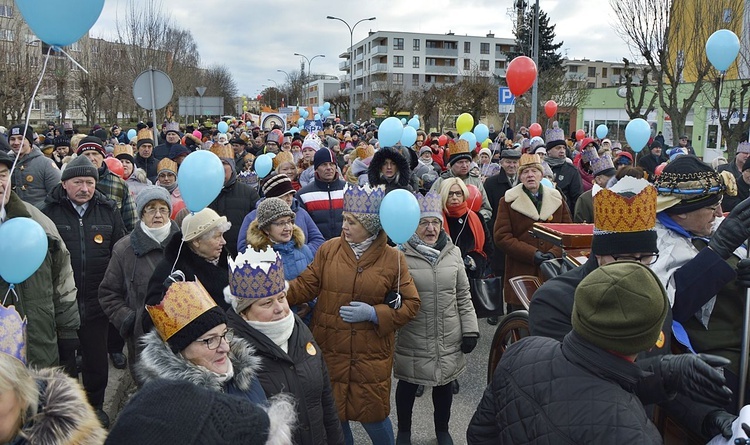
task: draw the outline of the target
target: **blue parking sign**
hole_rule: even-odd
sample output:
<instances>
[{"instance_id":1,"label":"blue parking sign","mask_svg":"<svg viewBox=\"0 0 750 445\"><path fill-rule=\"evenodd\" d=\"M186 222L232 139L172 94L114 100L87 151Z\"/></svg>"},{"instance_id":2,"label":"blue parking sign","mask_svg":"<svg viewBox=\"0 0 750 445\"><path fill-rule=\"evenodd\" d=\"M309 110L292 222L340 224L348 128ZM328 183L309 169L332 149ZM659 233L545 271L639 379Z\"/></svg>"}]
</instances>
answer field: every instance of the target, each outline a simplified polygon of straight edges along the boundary
<instances>
[{"instance_id":1,"label":"blue parking sign","mask_svg":"<svg viewBox=\"0 0 750 445\"><path fill-rule=\"evenodd\" d=\"M498 105L510 105L514 104L515 98L508 87L498 87Z\"/></svg>"}]
</instances>

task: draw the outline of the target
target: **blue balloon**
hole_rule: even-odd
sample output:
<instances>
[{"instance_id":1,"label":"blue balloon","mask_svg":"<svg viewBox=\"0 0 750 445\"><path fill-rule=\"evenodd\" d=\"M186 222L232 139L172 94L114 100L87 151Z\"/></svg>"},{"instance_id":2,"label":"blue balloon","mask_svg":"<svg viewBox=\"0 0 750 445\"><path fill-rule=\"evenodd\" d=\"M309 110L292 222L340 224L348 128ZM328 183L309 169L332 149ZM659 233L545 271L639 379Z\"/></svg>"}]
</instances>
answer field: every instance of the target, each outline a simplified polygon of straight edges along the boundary
<instances>
[{"instance_id":1,"label":"blue balloon","mask_svg":"<svg viewBox=\"0 0 750 445\"><path fill-rule=\"evenodd\" d=\"M309 112L305 108L301 108L299 112L301 117L303 118L307 118L309 116Z\"/></svg>"},{"instance_id":2,"label":"blue balloon","mask_svg":"<svg viewBox=\"0 0 750 445\"><path fill-rule=\"evenodd\" d=\"M212 152L205 150L198 150L188 155L183 161L179 168L177 180L181 196L189 211L198 212L210 204L219 194L224 184L224 168L220 159Z\"/></svg>"},{"instance_id":3,"label":"blue balloon","mask_svg":"<svg viewBox=\"0 0 750 445\"><path fill-rule=\"evenodd\" d=\"M131 141L135 138L136 138L137 133L135 129L129 129L127 133L128 140Z\"/></svg>"},{"instance_id":4,"label":"blue balloon","mask_svg":"<svg viewBox=\"0 0 750 445\"><path fill-rule=\"evenodd\" d=\"M382 200L379 210L379 214L382 227L393 242L400 244L404 243L409 240L416 230L419 223L420 215L420 209L419 204L415 196L405 189L397 189L389 192Z\"/></svg>"},{"instance_id":5,"label":"blue balloon","mask_svg":"<svg viewBox=\"0 0 750 445\"><path fill-rule=\"evenodd\" d=\"M218 123L217 128L220 133L227 133L229 127L227 123L223 121L222 121Z\"/></svg>"},{"instance_id":6,"label":"blue balloon","mask_svg":"<svg viewBox=\"0 0 750 445\"><path fill-rule=\"evenodd\" d=\"M326 109L322 111L322 117L323 119L327 119L331 114L330 110Z\"/></svg>"},{"instance_id":7,"label":"blue balloon","mask_svg":"<svg viewBox=\"0 0 750 445\"><path fill-rule=\"evenodd\" d=\"M473 132L476 137L477 141L485 141L489 136L489 128L484 124L479 123L476 127L475 127Z\"/></svg>"},{"instance_id":8,"label":"blue balloon","mask_svg":"<svg viewBox=\"0 0 750 445\"><path fill-rule=\"evenodd\" d=\"M401 118L401 120L400 120L403 125L406 125L407 123L407 119L405 118Z\"/></svg>"},{"instance_id":9,"label":"blue balloon","mask_svg":"<svg viewBox=\"0 0 750 445\"><path fill-rule=\"evenodd\" d=\"M631 148L635 153L639 153L646 145L651 135L651 127L643 118L638 118L630 121L627 125L625 131L626 139Z\"/></svg>"},{"instance_id":10,"label":"blue balloon","mask_svg":"<svg viewBox=\"0 0 750 445\"><path fill-rule=\"evenodd\" d=\"M254 168L260 179L267 176L271 171L273 162L272 157L267 154L263 154L256 159L253 165Z\"/></svg>"},{"instance_id":11,"label":"blue balloon","mask_svg":"<svg viewBox=\"0 0 750 445\"><path fill-rule=\"evenodd\" d=\"M554 184L547 178L545 176L540 182L540 184L549 188L555 188Z\"/></svg>"},{"instance_id":12,"label":"blue balloon","mask_svg":"<svg viewBox=\"0 0 750 445\"><path fill-rule=\"evenodd\" d=\"M472 153L476 148L476 146L477 138L474 133L470 132L467 131L462 134L461 135L459 139L466 140L469 145L469 149Z\"/></svg>"},{"instance_id":13,"label":"blue balloon","mask_svg":"<svg viewBox=\"0 0 750 445\"><path fill-rule=\"evenodd\" d=\"M729 30L725 29L721 29L713 33L706 42L705 50L707 57L716 70L721 71L727 71L736 58L740 49L740 42L736 34Z\"/></svg>"},{"instance_id":14,"label":"blue balloon","mask_svg":"<svg viewBox=\"0 0 750 445\"><path fill-rule=\"evenodd\" d=\"M608 133L608 129L606 125L602 124L601 124L597 126L595 131L598 138L602 139L606 137Z\"/></svg>"},{"instance_id":15,"label":"blue balloon","mask_svg":"<svg viewBox=\"0 0 750 445\"><path fill-rule=\"evenodd\" d=\"M415 129L415 130L419 129L420 125L420 122L418 118L412 118L408 121L407 125Z\"/></svg>"},{"instance_id":16,"label":"blue balloon","mask_svg":"<svg viewBox=\"0 0 750 445\"><path fill-rule=\"evenodd\" d=\"M17 217L8 220L0 226L0 269L0 275L7 282L13 284L21 283L33 275L43 262L46 257L48 246L47 236L42 226L31 218Z\"/></svg>"},{"instance_id":17,"label":"blue balloon","mask_svg":"<svg viewBox=\"0 0 750 445\"><path fill-rule=\"evenodd\" d=\"M329 110L331 105L329 102L325 102L323 105L323 107L325 110Z\"/></svg>"},{"instance_id":18,"label":"blue balloon","mask_svg":"<svg viewBox=\"0 0 750 445\"><path fill-rule=\"evenodd\" d=\"M317 113L314 116L314 120L318 121L319 120L321 119L321 115Z\"/></svg>"},{"instance_id":19,"label":"blue balloon","mask_svg":"<svg viewBox=\"0 0 750 445\"><path fill-rule=\"evenodd\" d=\"M400 141L402 145L406 147L410 147L414 145L416 141L417 137L417 131L411 126L404 127Z\"/></svg>"},{"instance_id":20,"label":"blue balloon","mask_svg":"<svg viewBox=\"0 0 750 445\"><path fill-rule=\"evenodd\" d=\"M292 134L300 133L298 127L294 126L290 128L289 132Z\"/></svg>"},{"instance_id":21,"label":"blue balloon","mask_svg":"<svg viewBox=\"0 0 750 445\"><path fill-rule=\"evenodd\" d=\"M415 115L417 114L413 115L413 118L419 120L419 115Z\"/></svg>"},{"instance_id":22,"label":"blue balloon","mask_svg":"<svg viewBox=\"0 0 750 445\"><path fill-rule=\"evenodd\" d=\"M300 127L304 127L305 120L304 117L300 117L297 122L298 125L296 126Z\"/></svg>"},{"instance_id":23,"label":"blue balloon","mask_svg":"<svg viewBox=\"0 0 750 445\"><path fill-rule=\"evenodd\" d=\"M388 117L379 125L378 132L378 139L381 147L391 147L400 141L404 130L404 128L399 119L395 117Z\"/></svg>"},{"instance_id":24,"label":"blue balloon","mask_svg":"<svg viewBox=\"0 0 750 445\"><path fill-rule=\"evenodd\" d=\"M97 21L103 9L104 0L78 0L67 8L60 8L60 2L53 0L17 0L16 3L24 19L34 33L44 42L51 45L61 47L70 45L82 38ZM39 11L55 11L55 20L51 21Z\"/></svg>"}]
</instances>

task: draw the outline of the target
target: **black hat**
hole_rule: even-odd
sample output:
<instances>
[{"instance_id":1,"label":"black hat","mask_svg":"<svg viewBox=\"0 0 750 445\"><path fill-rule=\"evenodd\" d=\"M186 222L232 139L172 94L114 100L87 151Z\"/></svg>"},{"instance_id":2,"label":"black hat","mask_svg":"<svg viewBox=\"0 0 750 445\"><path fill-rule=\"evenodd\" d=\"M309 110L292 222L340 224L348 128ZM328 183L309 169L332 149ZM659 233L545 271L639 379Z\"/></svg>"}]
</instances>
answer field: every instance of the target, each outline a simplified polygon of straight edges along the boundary
<instances>
[{"instance_id":1,"label":"black hat","mask_svg":"<svg viewBox=\"0 0 750 445\"><path fill-rule=\"evenodd\" d=\"M55 148L62 147L70 147L70 139L64 136L58 136L53 139L53 144Z\"/></svg>"},{"instance_id":2,"label":"black hat","mask_svg":"<svg viewBox=\"0 0 750 445\"><path fill-rule=\"evenodd\" d=\"M24 135L25 139L29 142L30 146L34 145L33 144L34 136L34 131L31 126L27 126L25 134L24 133L24 124L17 124L10 128L8 133L8 137L18 135Z\"/></svg>"},{"instance_id":3,"label":"black hat","mask_svg":"<svg viewBox=\"0 0 750 445\"><path fill-rule=\"evenodd\" d=\"M78 146L76 153L79 155L88 150L94 150L98 152L103 156L106 156L106 152L104 148L104 143L99 137L95 136L87 136L81 140Z\"/></svg>"},{"instance_id":4,"label":"black hat","mask_svg":"<svg viewBox=\"0 0 750 445\"><path fill-rule=\"evenodd\" d=\"M247 142L241 138L239 137L234 137L236 138L232 138L229 142L230 146L232 144L238 144L244 146L248 145L247 144Z\"/></svg>"},{"instance_id":5,"label":"black hat","mask_svg":"<svg viewBox=\"0 0 750 445\"><path fill-rule=\"evenodd\" d=\"M99 178L98 170L86 156L80 155L67 164L61 175L61 182L76 177L93 177L97 182Z\"/></svg>"},{"instance_id":6,"label":"black hat","mask_svg":"<svg viewBox=\"0 0 750 445\"><path fill-rule=\"evenodd\" d=\"M4 164L5 165L10 169L12 168L13 162L13 158L10 157L7 152L0 151L0 164ZM750 161L746 164L750 165Z\"/></svg>"}]
</instances>

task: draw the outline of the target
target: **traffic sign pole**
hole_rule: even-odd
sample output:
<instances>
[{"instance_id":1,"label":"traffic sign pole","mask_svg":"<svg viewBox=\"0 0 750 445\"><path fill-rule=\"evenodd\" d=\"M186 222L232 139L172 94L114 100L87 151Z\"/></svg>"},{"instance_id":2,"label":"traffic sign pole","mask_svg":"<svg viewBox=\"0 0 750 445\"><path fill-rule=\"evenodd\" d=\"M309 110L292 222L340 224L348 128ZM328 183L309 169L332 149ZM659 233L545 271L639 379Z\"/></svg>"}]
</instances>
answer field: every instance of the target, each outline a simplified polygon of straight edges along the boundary
<instances>
[{"instance_id":1,"label":"traffic sign pole","mask_svg":"<svg viewBox=\"0 0 750 445\"><path fill-rule=\"evenodd\" d=\"M154 71L152 67L149 67L149 73L150 87L152 110L152 116L153 128L152 128L154 144L154 149L158 144L157 122L156 107L155 91L154 78Z\"/></svg>"}]
</instances>

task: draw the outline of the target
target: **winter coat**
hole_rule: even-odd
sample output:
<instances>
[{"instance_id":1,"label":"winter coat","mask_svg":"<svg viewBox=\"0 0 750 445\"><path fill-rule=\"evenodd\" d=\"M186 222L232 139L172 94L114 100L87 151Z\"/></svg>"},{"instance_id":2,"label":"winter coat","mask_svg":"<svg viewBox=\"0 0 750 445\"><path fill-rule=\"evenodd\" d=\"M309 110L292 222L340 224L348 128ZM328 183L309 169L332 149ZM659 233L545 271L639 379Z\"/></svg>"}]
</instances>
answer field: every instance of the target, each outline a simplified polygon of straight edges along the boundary
<instances>
[{"instance_id":1,"label":"winter coat","mask_svg":"<svg viewBox=\"0 0 750 445\"><path fill-rule=\"evenodd\" d=\"M148 179L144 170L136 168L133 172L129 178L125 181L129 191L134 201L141 190L153 184L148 180Z\"/></svg>"},{"instance_id":2,"label":"winter coat","mask_svg":"<svg viewBox=\"0 0 750 445\"><path fill-rule=\"evenodd\" d=\"M492 255L494 251L492 236L483 218L477 214L481 223L485 239L483 246L476 246L475 238L467 221L468 213L459 218L455 218L450 216L444 211L444 217L450 233L450 237L453 242L459 249L462 257L469 256L474 260L476 266L475 270L468 272L471 278L484 278L488 261L488 257ZM467 208L467 212L473 212L473 211Z\"/></svg>"},{"instance_id":3,"label":"winter coat","mask_svg":"<svg viewBox=\"0 0 750 445\"><path fill-rule=\"evenodd\" d=\"M466 369L466 359L461 349L463 336L479 336L478 323L469 290L469 283L459 249L448 240L441 251L436 263L432 264L409 243L403 244L406 261L420 297L421 304L417 316L398 331L395 350L394 377L411 383L434 387L444 385L458 378Z\"/></svg>"},{"instance_id":4,"label":"winter coat","mask_svg":"<svg viewBox=\"0 0 750 445\"><path fill-rule=\"evenodd\" d=\"M513 187L505 171L501 169L498 174L487 178L484 183L484 187L488 197L488 200L492 208L492 215L487 225L491 230L494 228L500 199L504 196L506 191ZM505 254L496 247L490 258L490 262L494 276L502 276L504 272L505 262Z\"/></svg>"},{"instance_id":5,"label":"winter coat","mask_svg":"<svg viewBox=\"0 0 750 445\"><path fill-rule=\"evenodd\" d=\"M238 238L243 220L247 214L256 208L256 204L259 199L258 192L248 185L237 181L236 174L233 172L230 178L224 186L214 201L207 206L214 210L221 216L225 216L231 224L231 226L224 236L227 243L226 247L234 258L237 254L236 245L232 242Z\"/></svg>"},{"instance_id":6,"label":"winter coat","mask_svg":"<svg viewBox=\"0 0 750 445\"><path fill-rule=\"evenodd\" d=\"M156 183L158 175L157 168L158 160L154 158L153 153L151 157L145 158L141 157L140 154L136 154L134 158L135 160L135 167L145 170L148 180L152 183Z\"/></svg>"},{"instance_id":7,"label":"winter coat","mask_svg":"<svg viewBox=\"0 0 750 445\"><path fill-rule=\"evenodd\" d=\"M313 182L303 187L297 192L296 199L299 203L301 207L307 211L325 239L329 240L340 235L342 230L343 218L343 198L345 182L341 179L337 178L332 182L328 183L321 180L316 177Z\"/></svg>"},{"instance_id":8,"label":"winter coat","mask_svg":"<svg viewBox=\"0 0 750 445\"><path fill-rule=\"evenodd\" d=\"M392 149L386 148L382 148L374 154L368 169L368 181L370 186L375 187L379 185L384 185L386 194L391 191L397 189L405 189L413 193L414 191L410 184L411 176L411 171L409 167L409 161L400 153ZM381 176L381 170L386 160L390 160L397 166L397 177L390 181Z\"/></svg>"},{"instance_id":9,"label":"winter coat","mask_svg":"<svg viewBox=\"0 0 750 445\"><path fill-rule=\"evenodd\" d=\"M573 219L574 222L579 223L594 223L594 211L592 190L588 190L581 194L575 204Z\"/></svg>"},{"instance_id":10,"label":"winter coat","mask_svg":"<svg viewBox=\"0 0 750 445\"><path fill-rule=\"evenodd\" d=\"M464 178L460 178L468 185L470 184L476 186L480 192L482 197L482 205L478 213L487 221L492 217L492 208L488 199L488 197L482 182L478 175L471 172ZM443 180L453 177L455 177L450 169L449 169L438 178L432 186L430 190L440 194L440 187Z\"/></svg>"},{"instance_id":11,"label":"winter coat","mask_svg":"<svg viewBox=\"0 0 750 445\"><path fill-rule=\"evenodd\" d=\"M552 181L565 197L568 209L574 209L577 199L584 192L581 177L577 168L566 161L561 164L556 166L550 165L553 175Z\"/></svg>"},{"instance_id":12,"label":"winter coat","mask_svg":"<svg viewBox=\"0 0 750 445\"><path fill-rule=\"evenodd\" d=\"M598 348L572 332L562 342L542 337L527 337L511 345L503 355L467 430L467 441L469 445L502 444L662 444L661 435L648 418L640 402L632 392L637 382L645 375L634 363Z\"/></svg>"},{"instance_id":13,"label":"winter coat","mask_svg":"<svg viewBox=\"0 0 750 445\"><path fill-rule=\"evenodd\" d=\"M382 230L358 261L349 245L342 236L331 240L322 245L313 261L301 275L290 283L288 295L290 305L297 305L319 296L312 318L311 330L322 350L329 372L340 419L364 422L376 422L384 420L390 413L390 393L395 331L415 317L419 308L419 298L404 257L401 253L386 244L387 236ZM339 314L339 309L353 301L362 301L374 307L378 320L377 324L370 322L346 323ZM398 288L402 297L402 307L396 310L383 303L387 293Z\"/></svg>"},{"instance_id":14,"label":"winter coat","mask_svg":"<svg viewBox=\"0 0 750 445\"><path fill-rule=\"evenodd\" d=\"M76 211L61 184L58 184L48 196L42 210L55 224L70 253L77 291L77 297L82 323L105 316L98 299L98 288L104 277L115 243L126 234L121 215L114 201L109 199L99 191L95 191L82 217Z\"/></svg>"},{"instance_id":15,"label":"winter coat","mask_svg":"<svg viewBox=\"0 0 750 445\"><path fill-rule=\"evenodd\" d=\"M295 326L288 343L288 352L285 352L265 335L251 326L237 313L231 310L228 313L228 326L234 330L236 334L254 347L256 356L260 358L258 378L267 397L282 393L288 393L294 396L299 425L294 429L294 444L301 445L343 444L344 440L340 422L331 390L331 384L321 350L309 330L299 318L295 316Z\"/></svg>"},{"instance_id":16,"label":"winter coat","mask_svg":"<svg viewBox=\"0 0 750 445\"><path fill-rule=\"evenodd\" d=\"M662 163L668 161L668 158L664 155L657 156L648 152L645 156L640 157L637 163L637 165L645 170L648 175L648 179L653 182L655 174L655 169Z\"/></svg>"},{"instance_id":17,"label":"winter coat","mask_svg":"<svg viewBox=\"0 0 750 445\"><path fill-rule=\"evenodd\" d=\"M750 186L742 177L736 178L737 190L737 195L733 197L725 194L722 203L722 210L725 212L731 212L737 204L750 197Z\"/></svg>"},{"instance_id":18,"label":"winter coat","mask_svg":"<svg viewBox=\"0 0 750 445\"><path fill-rule=\"evenodd\" d=\"M562 196L556 189L540 186L542 193L542 200L541 211L537 211L529 196L524 191L522 183L507 191L504 197L499 202L496 222L494 229L494 241L498 249L506 254L503 291L505 303L521 306L520 302L508 284L509 278L521 275L534 275L542 278L539 267L534 264L534 255L537 250L543 252L552 252L557 258L562 255L561 249L544 240L534 237L529 233L535 222L550 222L567 223L572 222L566 203Z\"/></svg>"},{"instance_id":19,"label":"winter coat","mask_svg":"<svg viewBox=\"0 0 750 445\"><path fill-rule=\"evenodd\" d=\"M61 172L52 159L48 158L37 148L33 147L29 153L23 156L18 160L11 179L12 189L22 200L30 203L38 208L42 207L47 196L61 180Z\"/></svg>"},{"instance_id":20,"label":"winter coat","mask_svg":"<svg viewBox=\"0 0 750 445\"><path fill-rule=\"evenodd\" d=\"M59 363L57 339L77 339L77 331L80 326L80 318L76 296L76 290L70 254L53 221L31 204L23 201L13 192L10 192L9 201L5 208L8 220L17 217L30 218L41 225L46 234L48 247L43 261L38 269L28 278L14 287L17 299L10 294L5 305L14 304L21 317L28 319L27 332L27 358L30 365L39 368L57 366ZM0 294L6 295L9 285L0 277Z\"/></svg>"},{"instance_id":21,"label":"winter coat","mask_svg":"<svg viewBox=\"0 0 750 445\"><path fill-rule=\"evenodd\" d=\"M145 303L149 280L157 265L164 256L164 248L171 238L179 229L175 223L171 222L170 234L161 245L146 234L140 224L127 236L118 241L113 248L112 255L104 277L99 288L99 301L113 326L117 329L122 337L126 339L137 339L144 334L141 323L145 307Z\"/></svg>"},{"instance_id":22,"label":"winter coat","mask_svg":"<svg viewBox=\"0 0 750 445\"><path fill-rule=\"evenodd\" d=\"M45 369L35 370L31 369L29 372L36 382L39 389L39 395L37 413L26 422L21 428L21 433L9 441L7 445L27 445L44 444L67 445L100 445L104 443L107 433L100 423L93 409L89 404L85 394L78 382L57 369Z\"/></svg>"},{"instance_id":23,"label":"winter coat","mask_svg":"<svg viewBox=\"0 0 750 445\"><path fill-rule=\"evenodd\" d=\"M299 227L294 226L291 241L284 243L275 243L262 231L258 227L257 219L251 223L247 236L249 245L254 249L259 251L266 249L269 245L280 255L283 263L285 279L291 280L297 277L312 261L314 256L308 246L304 244L304 235Z\"/></svg>"},{"instance_id":24,"label":"winter coat","mask_svg":"<svg viewBox=\"0 0 750 445\"><path fill-rule=\"evenodd\" d=\"M117 208L121 214L126 232L130 234L139 220L136 211L135 201L129 191L127 183L108 169L107 164L103 162L101 167L98 172L99 174L99 179L96 183L96 189L101 192L108 198L115 201Z\"/></svg>"},{"instance_id":25,"label":"winter coat","mask_svg":"<svg viewBox=\"0 0 750 445\"><path fill-rule=\"evenodd\" d=\"M292 201L291 209L295 214L295 225L301 229L305 237L305 241L314 256L325 240L323 236L313 220L305 209L301 208L297 200ZM255 209L245 216L237 238L237 248L238 252L245 252L247 245L247 233L251 223L257 218L257 210Z\"/></svg>"},{"instance_id":26,"label":"winter coat","mask_svg":"<svg viewBox=\"0 0 750 445\"><path fill-rule=\"evenodd\" d=\"M164 282L173 270L179 270L184 273L187 281L199 280L220 308L227 310L231 306L224 299L223 289L229 285L227 255L227 249L223 250L216 266L193 252L186 241L180 248L183 234L179 233L172 236L165 248L163 257L156 267L148 282L146 301L160 301L166 292Z\"/></svg>"}]
</instances>

